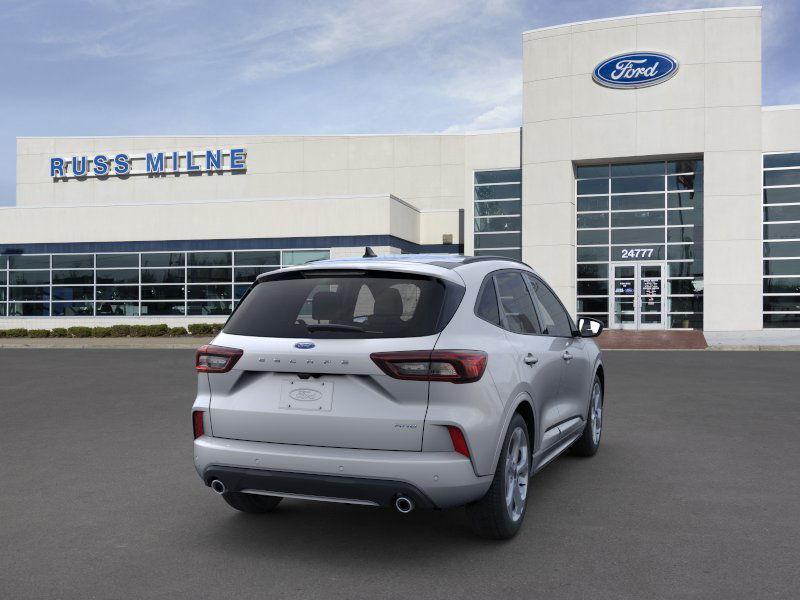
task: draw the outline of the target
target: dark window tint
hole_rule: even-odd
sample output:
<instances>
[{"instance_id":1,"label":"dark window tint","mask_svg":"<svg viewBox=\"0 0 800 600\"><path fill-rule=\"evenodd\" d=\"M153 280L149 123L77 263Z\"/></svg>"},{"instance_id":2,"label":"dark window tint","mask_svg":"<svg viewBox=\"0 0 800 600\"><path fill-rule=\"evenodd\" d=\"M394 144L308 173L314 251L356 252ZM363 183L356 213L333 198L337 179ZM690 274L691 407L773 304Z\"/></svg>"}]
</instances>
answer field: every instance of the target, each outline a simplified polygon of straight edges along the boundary
<instances>
[{"instance_id":1,"label":"dark window tint","mask_svg":"<svg viewBox=\"0 0 800 600\"><path fill-rule=\"evenodd\" d=\"M226 325L224 331L229 334L284 338L374 338L413 337L431 335L440 331L444 324L439 317L446 303L446 295L463 295L463 289L433 278L378 271L349 275L317 273L305 271L263 281L254 287L241 303Z\"/></svg>"},{"instance_id":2,"label":"dark window tint","mask_svg":"<svg viewBox=\"0 0 800 600\"><path fill-rule=\"evenodd\" d=\"M608 278L608 265L604 264L579 264L577 267L577 278Z\"/></svg>"},{"instance_id":3,"label":"dark window tint","mask_svg":"<svg viewBox=\"0 0 800 600\"><path fill-rule=\"evenodd\" d=\"M620 244L655 243L664 241L664 229L659 227L650 229L617 229L611 231L611 244Z\"/></svg>"},{"instance_id":4,"label":"dark window tint","mask_svg":"<svg viewBox=\"0 0 800 600\"><path fill-rule=\"evenodd\" d=\"M137 286L96 286L96 300L138 300L139 290Z\"/></svg>"},{"instance_id":5,"label":"dark window tint","mask_svg":"<svg viewBox=\"0 0 800 600\"><path fill-rule=\"evenodd\" d=\"M577 295L608 295L608 281L577 281Z\"/></svg>"},{"instance_id":6,"label":"dark window tint","mask_svg":"<svg viewBox=\"0 0 800 600\"><path fill-rule=\"evenodd\" d=\"M118 268L133 267L135 268L139 266L139 254L98 254L96 257L96 268Z\"/></svg>"},{"instance_id":7,"label":"dark window tint","mask_svg":"<svg viewBox=\"0 0 800 600\"><path fill-rule=\"evenodd\" d=\"M615 164L611 165L611 177L623 176L644 175L664 175L665 169L665 162L650 162L651 163Z\"/></svg>"},{"instance_id":8,"label":"dark window tint","mask_svg":"<svg viewBox=\"0 0 800 600\"><path fill-rule=\"evenodd\" d=\"M236 251L234 255L235 264L243 266L254 265L271 265L280 266L280 251Z\"/></svg>"},{"instance_id":9,"label":"dark window tint","mask_svg":"<svg viewBox=\"0 0 800 600\"><path fill-rule=\"evenodd\" d=\"M800 184L800 169L792 169L790 170L766 171L764 173L764 186L785 185L795 185Z\"/></svg>"},{"instance_id":10,"label":"dark window tint","mask_svg":"<svg viewBox=\"0 0 800 600\"><path fill-rule=\"evenodd\" d=\"M608 227L609 221L608 212L602 213L577 214L577 229L588 228L595 228Z\"/></svg>"},{"instance_id":11,"label":"dark window tint","mask_svg":"<svg viewBox=\"0 0 800 600\"><path fill-rule=\"evenodd\" d=\"M604 312L608 310L608 298L578 298L578 312Z\"/></svg>"},{"instance_id":12,"label":"dark window tint","mask_svg":"<svg viewBox=\"0 0 800 600\"><path fill-rule=\"evenodd\" d=\"M663 210L655 210L652 211L616 212L612 215L611 223L612 227L635 227L664 225L665 216Z\"/></svg>"},{"instance_id":13,"label":"dark window tint","mask_svg":"<svg viewBox=\"0 0 800 600\"><path fill-rule=\"evenodd\" d=\"M588 211L608 210L608 197L586 197L586 198L577 198L577 212Z\"/></svg>"},{"instance_id":14,"label":"dark window tint","mask_svg":"<svg viewBox=\"0 0 800 600\"><path fill-rule=\"evenodd\" d=\"M766 242L763 244L765 257L795 257L800 258L800 241L787 241L785 242Z\"/></svg>"},{"instance_id":15,"label":"dark window tint","mask_svg":"<svg viewBox=\"0 0 800 600\"><path fill-rule=\"evenodd\" d=\"M142 283L184 283L185 277L185 272L183 268L160 268L156 269L142 269L141 273Z\"/></svg>"},{"instance_id":16,"label":"dark window tint","mask_svg":"<svg viewBox=\"0 0 800 600\"><path fill-rule=\"evenodd\" d=\"M692 262L678 262L674 263L668 263L668 275L672 277L689 276L693 276Z\"/></svg>"},{"instance_id":17,"label":"dark window tint","mask_svg":"<svg viewBox=\"0 0 800 600\"><path fill-rule=\"evenodd\" d=\"M226 282L230 282L232 278L232 273L230 268L188 268L188 283L205 283Z\"/></svg>"},{"instance_id":18,"label":"dark window tint","mask_svg":"<svg viewBox=\"0 0 800 600\"><path fill-rule=\"evenodd\" d=\"M185 314L185 307L183 301L178 302L174 301L169 302L142 302L140 311L142 316L152 315L153 316L180 316Z\"/></svg>"},{"instance_id":19,"label":"dark window tint","mask_svg":"<svg viewBox=\"0 0 800 600\"><path fill-rule=\"evenodd\" d=\"M52 284L92 284L94 281L94 270L65 270L63 271L53 271L52 276Z\"/></svg>"},{"instance_id":20,"label":"dark window tint","mask_svg":"<svg viewBox=\"0 0 800 600\"><path fill-rule=\"evenodd\" d=\"M210 302L189 302L187 305L187 314L192 315L227 315L232 311L231 302L227 301L212 301Z\"/></svg>"},{"instance_id":21,"label":"dark window tint","mask_svg":"<svg viewBox=\"0 0 800 600\"><path fill-rule=\"evenodd\" d=\"M9 256L9 269L48 269L50 266L50 255L15 255L13 256Z\"/></svg>"},{"instance_id":22,"label":"dark window tint","mask_svg":"<svg viewBox=\"0 0 800 600\"><path fill-rule=\"evenodd\" d=\"M54 286L52 289L52 298L54 301L85 300L93 300L94 287L90 286Z\"/></svg>"},{"instance_id":23,"label":"dark window tint","mask_svg":"<svg viewBox=\"0 0 800 600\"><path fill-rule=\"evenodd\" d=\"M785 311L800 312L800 296L765 296L763 299L763 307L764 311Z\"/></svg>"},{"instance_id":24,"label":"dark window tint","mask_svg":"<svg viewBox=\"0 0 800 600\"><path fill-rule=\"evenodd\" d=\"M788 224L769 224L763 226L763 230L764 239L800 239L800 223L790 223Z\"/></svg>"},{"instance_id":25,"label":"dark window tint","mask_svg":"<svg viewBox=\"0 0 800 600\"><path fill-rule=\"evenodd\" d=\"M690 175L671 175L667 177L667 189L671 191L684 190L697 190L702 189L702 177L697 177L692 174Z\"/></svg>"},{"instance_id":26,"label":"dark window tint","mask_svg":"<svg viewBox=\"0 0 800 600\"><path fill-rule=\"evenodd\" d=\"M475 171L475 184L484 184L508 182L517 182L521 180L521 170L517 169L509 169L509 170Z\"/></svg>"},{"instance_id":27,"label":"dark window tint","mask_svg":"<svg viewBox=\"0 0 800 600\"><path fill-rule=\"evenodd\" d=\"M94 256L89 254L90 255L52 255L52 269L71 269L92 268L94 265Z\"/></svg>"},{"instance_id":28,"label":"dark window tint","mask_svg":"<svg viewBox=\"0 0 800 600\"><path fill-rule=\"evenodd\" d=\"M192 252L188 254L188 264L191 266L226 266L231 264L231 252Z\"/></svg>"},{"instance_id":29,"label":"dark window tint","mask_svg":"<svg viewBox=\"0 0 800 600\"><path fill-rule=\"evenodd\" d=\"M671 227L667 229L667 241L672 243L685 242L690 242L694 241L694 237L695 231L693 227Z\"/></svg>"},{"instance_id":30,"label":"dark window tint","mask_svg":"<svg viewBox=\"0 0 800 600\"><path fill-rule=\"evenodd\" d=\"M475 248L507 248L520 246L521 238L521 234L517 233L495 233L489 234L486 233L482 234L476 234L474 240L475 244Z\"/></svg>"},{"instance_id":31,"label":"dark window tint","mask_svg":"<svg viewBox=\"0 0 800 600\"><path fill-rule=\"evenodd\" d=\"M130 283L139 283L139 273L138 269L112 269L110 270L100 270L96 271L96 283L101 284Z\"/></svg>"},{"instance_id":32,"label":"dark window tint","mask_svg":"<svg viewBox=\"0 0 800 600\"><path fill-rule=\"evenodd\" d=\"M664 207L664 194L636 194L627 196L611 196L611 206L612 210L635 210L658 209Z\"/></svg>"},{"instance_id":33,"label":"dark window tint","mask_svg":"<svg viewBox=\"0 0 800 600\"><path fill-rule=\"evenodd\" d=\"M142 301L155 300L183 299L185 294L184 293L184 285L165 285L161 286L151 285L144 286L141 287L141 297Z\"/></svg>"},{"instance_id":34,"label":"dark window tint","mask_svg":"<svg viewBox=\"0 0 800 600\"><path fill-rule=\"evenodd\" d=\"M608 165L588 165L584 166L578 166L576 169L576 176L578 179L603 177L607 178L609 175L609 169Z\"/></svg>"},{"instance_id":35,"label":"dark window tint","mask_svg":"<svg viewBox=\"0 0 800 600\"><path fill-rule=\"evenodd\" d=\"M667 193L667 204L668 208L698 208L702 206L703 194L704 193L696 191L694 192L683 192Z\"/></svg>"},{"instance_id":36,"label":"dark window tint","mask_svg":"<svg viewBox=\"0 0 800 600\"><path fill-rule=\"evenodd\" d=\"M529 274L526 274L533 289L536 302L537 312L541 320L542 334L561 337L571 337L573 328L569 317L559 301L551 290L542 282L537 278Z\"/></svg>"},{"instance_id":37,"label":"dark window tint","mask_svg":"<svg viewBox=\"0 0 800 600\"><path fill-rule=\"evenodd\" d=\"M793 294L800 293L800 277L782 277L780 278L765 278L763 281L763 291L766 293L776 293Z\"/></svg>"},{"instance_id":38,"label":"dark window tint","mask_svg":"<svg viewBox=\"0 0 800 600\"><path fill-rule=\"evenodd\" d=\"M141 267L182 267L185 263L185 257L183 253L146 253L141 255Z\"/></svg>"},{"instance_id":39,"label":"dark window tint","mask_svg":"<svg viewBox=\"0 0 800 600\"><path fill-rule=\"evenodd\" d=\"M611 257L612 261L643 260L663 260L664 256L664 245L641 244L633 246L616 246L612 248Z\"/></svg>"},{"instance_id":40,"label":"dark window tint","mask_svg":"<svg viewBox=\"0 0 800 600\"><path fill-rule=\"evenodd\" d=\"M520 231L521 227L521 221L520 217L492 217L490 218L476 218L474 221L474 228L476 232L492 232L515 231Z\"/></svg>"},{"instance_id":41,"label":"dark window tint","mask_svg":"<svg viewBox=\"0 0 800 600\"><path fill-rule=\"evenodd\" d=\"M765 189L763 192L765 204L798 203L800 203L800 187L796 187L792 188L783 188Z\"/></svg>"},{"instance_id":42,"label":"dark window tint","mask_svg":"<svg viewBox=\"0 0 800 600\"><path fill-rule=\"evenodd\" d=\"M796 259L792 260L765 260L763 264L764 275L800 275L800 259Z\"/></svg>"},{"instance_id":43,"label":"dark window tint","mask_svg":"<svg viewBox=\"0 0 800 600\"><path fill-rule=\"evenodd\" d=\"M33 301L48 300L50 296L50 287L9 287L9 299L13 301Z\"/></svg>"},{"instance_id":44,"label":"dark window tint","mask_svg":"<svg viewBox=\"0 0 800 600\"><path fill-rule=\"evenodd\" d=\"M800 166L800 153L785 153L781 154L772 154L764 156L764 167L768 168L787 167Z\"/></svg>"},{"instance_id":45,"label":"dark window tint","mask_svg":"<svg viewBox=\"0 0 800 600\"><path fill-rule=\"evenodd\" d=\"M13 271L9 273L9 285L33 285L50 284L50 271Z\"/></svg>"},{"instance_id":46,"label":"dark window tint","mask_svg":"<svg viewBox=\"0 0 800 600\"><path fill-rule=\"evenodd\" d=\"M694 257L693 246L689 244L685 245L671 245L667 247L667 259L670 260L692 259Z\"/></svg>"},{"instance_id":47,"label":"dark window tint","mask_svg":"<svg viewBox=\"0 0 800 600\"><path fill-rule=\"evenodd\" d=\"M764 208L764 213L765 221L800 221L800 205L796 205L794 206L768 206Z\"/></svg>"},{"instance_id":48,"label":"dark window tint","mask_svg":"<svg viewBox=\"0 0 800 600\"><path fill-rule=\"evenodd\" d=\"M668 290L669 294L677 295L694 294L698 292L702 287L702 280L680 279L673 279L668 281Z\"/></svg>"},{"instance_id":49,"label":"dark window tint","mask_svg":"<svg viewBox=\"0 0 800 600\"><path fill-rule=\"evenodd\" d=\"M630 193L641 192L664 191L664 177L654 176L647 176L645 177L639 177L617 178L611 180L611 193Z\"/></svg>"},{"instance_id":50,"label":"dark window tint","mask_svg":"<svg viewBox=\"0 0 800 600\"><path fill-rule=\"evenodd\" d=\"M250 283L254 281L260 274L271 271L276 269L278 267L270 267L265 266L261 267L238 267L234 269L234 282L243 282Z\"/></svg>"},{"instance_id":51,"label":"dark window tint","mask_svg":"<svg viewBox=\"0 0 800 600\"><path fill-rule=\"evenodd\" d=\"M187 292L187 298L190 300L222 300L231 299L232 291L231 285L189 285Z\"/></svg>"},{"instance_id":52,"label":"dark window tint","mask_svg":"<svg viewBox=\"0 0 800 600\"><path fill-rule=\"evenodd\" d=\"M800 314L765 314L763 318L764 326L766 328L800 328Z\"/></svg>"},{"instance_id":53,"label":"dark window tint","mask_svg":"<svg viewBox=\"0 0 800 600\"><path fill-rule=\"evenodd\" d=\"M64 316L68 317L73 316L93 316L93 304L90 302L54 302L52 305L52 316Z\"/></svg>"},{"instance_id":54,"label":"dark window tint","mask_svg":"<svg viewBox=\"0 0 800 600\"><path fill-rule=\"evenodd\" d=\"M504 272L496 275L495 280L499 297L503 320L507 329L512 332L523 334L532 334L539 333L538 322L532 300L521 274L517 272Z\"/></svg>"},{"instance_id":55,"label":"dark window tint","mask_svg":"<svg viewBox=\"0 0 800 600\"><path fill-rule=\"evenodd\" d=\"M577 181L577 195L606 194L608 193L608 179L591 179L589 180L581 180Z\"/></svg>"},{"instance_id":56,"label":"dark window tint","mask_svg":"<svg viewBox=\"0 0 800 600\"><path fill-rule=\"evenodd\" d=\"M667 223L670 225L681 225L700 224L702 214L701 211L692 209L690 210L683 209L685 210L671 210L667 212Z\"/></svg>"},{"instance_id":57,"label":"dark window tint","mask_svg":"<svg viewBox=\"0 0 800 600\"><path fill-rule=\"evenodd\" d=\"M577 235L577 243L580 245L589 245L608 244L608 230L578 230Z\"/></svg>"},{"instance_id":58,"label":"dark window tint","mask_svg":"<svg viewBox=\"0 0 800 600\"><path fill-rule=\"evenodd\" d=\"M501 184L503 185L483 186L479 186L475 187L475 200L489 200L515 198L521 198L521 184Z\"/></svg>"},{"instance_id":59,"label":"dark window tint","mask_svg":"<svg viewBox=\"0 0 800 600\"><path fill-rule=\"evenodd\" d=\"M8 316L49 316L49 303L39 303L31 302L27 303L21 302L9 303L8 308Z\"/></svg>"},{"instance_id":60,"label":"dark window tint","mask_svg":"<svg viewBox=\"0 0 800 600\"><path fill-rule=\"evenodd\" d=\"M97 315L110 316L139 316L139 310L138 303L132 302L97 302L95 309Z\"/></svg>"},{"instance_id":61,"label":"dark window tint","mask_svg":"<svg viewBox=\"0 0 800 600\"><path fill-rule=\"evenodd\" d=\"M608 261L609 251L607 247L579 247L577 250L577 262L593 262Z\"/></svg>"},{"instance_id":62,"label":"dark window tint","mask_svg":"<svg viewBox=\"0 0 800 600\"><path fill-rule=\"evenodd\" d=\"M475 312L478 317L488 322L500 326L500 320L496 293L493 279L490 275L484 282L481 293L478 299Z\"/></svg>"},{"instance_id":63,"label":"dark window tint","mask_svg":"<svg viewBox=\"0 0 800 600\"><path fill-rule=\"evenodd\" d=\"M517 215L521 214L521 200L499 200L497 201L487 201L475 202L474 207L476 217L484 216L507 215Z\"/></svg>"},{"instance_id":64,"label":"dark window tint","mask_svg":"<svg viewBox=\"0 0 800 600\"><path fill-rule=\"evenodd\" d=\"M703 160L679 160L677 161L672 161L667 163L667 174L673 174L683 173L702 172L703 170Z\"/></svg>"}]
</instances>

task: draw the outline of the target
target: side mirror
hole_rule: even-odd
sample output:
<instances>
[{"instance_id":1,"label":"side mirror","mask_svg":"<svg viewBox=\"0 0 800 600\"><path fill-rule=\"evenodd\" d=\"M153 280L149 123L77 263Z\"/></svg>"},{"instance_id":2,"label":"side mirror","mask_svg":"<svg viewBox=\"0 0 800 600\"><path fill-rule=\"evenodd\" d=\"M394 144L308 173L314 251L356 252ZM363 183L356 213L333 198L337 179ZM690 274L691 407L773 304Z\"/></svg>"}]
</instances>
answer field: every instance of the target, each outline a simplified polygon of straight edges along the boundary
<instances>
[{"instance_id":1,"label":"side mirror","mask_svg":"<svg viewBox=\"0 0 800 600\"><path fill-rule=\"evenodd\" d=\"M603 322L592 318L582 317L578 319L577 324L579 335L586 338L596 337L600 335L604 328Z\"/></svg>"}]
</instances>

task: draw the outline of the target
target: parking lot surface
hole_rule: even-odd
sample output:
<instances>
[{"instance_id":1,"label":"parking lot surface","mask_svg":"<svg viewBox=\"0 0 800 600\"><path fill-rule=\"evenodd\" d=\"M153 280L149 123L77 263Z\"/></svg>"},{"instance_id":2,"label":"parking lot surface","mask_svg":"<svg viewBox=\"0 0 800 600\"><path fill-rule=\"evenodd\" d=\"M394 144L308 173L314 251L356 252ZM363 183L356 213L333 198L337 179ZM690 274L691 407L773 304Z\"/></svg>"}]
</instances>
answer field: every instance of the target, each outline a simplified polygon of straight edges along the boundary
<instances>
[{"instance_id":1,"label":"parking lot surface","mask_svg":"<svg viewBox=\"0 0 800 600\"><path fill-rule=\"evenodd\" d=\"M606 407L602 447L594 459L561 458L534 477L526 520L519 536L508 542L490 542L472 537L461 510L399 514L388 510L285 500L274 514L255 517L236 513L201 483L192 466L190 408L194 394L193 352L184 350L55 350L1 349L0 364L0 598L330 598L334 599L503 598L796 598L800 557L800 372L800 354L793 352L608 352Z\"/></svg>"}]
</instances>

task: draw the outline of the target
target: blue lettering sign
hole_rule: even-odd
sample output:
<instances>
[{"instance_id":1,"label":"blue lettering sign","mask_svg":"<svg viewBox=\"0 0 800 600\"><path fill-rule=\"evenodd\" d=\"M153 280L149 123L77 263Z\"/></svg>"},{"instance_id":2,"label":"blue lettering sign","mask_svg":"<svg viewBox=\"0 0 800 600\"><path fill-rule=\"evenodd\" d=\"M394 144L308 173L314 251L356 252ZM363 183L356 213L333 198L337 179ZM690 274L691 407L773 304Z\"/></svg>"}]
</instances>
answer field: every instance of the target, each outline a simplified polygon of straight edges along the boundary
<instances>
[{"instance_id":1,"label":"blue lettering sign","mask_svg":"<svg viewBox=\"0 0 800 600\"><path fill-rule=\"evenodd\" d=\"M172 155L172 170L177 173L180 169L180 157L178 152L173 152Z\"/></svg>"},{"instance_id":2,"label":"blue lettering sign","mask_svg":"<svg viewBox=\"0 0 800 600\"><path fill-rule=\"evenodd\" d=\"M163 152L155 154L148 152L146 155L146 173L160 173L165 171L165 156Z\"/></svg>"},{"instance_id":3,"label":"blue lettering sign","mask_svg":"<svg viewBox=\"0 0 800 600\"><path fill-rule=\"evenodd\" d=\"M186 170L190 172L195 172L200 170L200 166L194 164L193 159L194 159L192 151L186 151L186 159L187 165Z\"/></svg>"},{"instance_id":4,"label":"blue lettering sign","mask_svg":"<svg viewBox=\"0 0 800 600\"><path fill-rule=\"evenodd\" d=\"M121 175L128 174L130 170L130 164L128 155L124 153L118 153L114 158L115 165L114 170L116 174Z\"/></svg>"},{"instance_id":5,"label":"blue lettering sign","mask_svg":"<svg viewBox=\"0 0 800 600\"><path fill-rule=\"evenodd\" d=\"M64 177L64 165L65 161L61 158L50 158L50 177Z\"/></svg>"},{"instance_id":6,"label":"blue lettering sign","mask_svg":"<svg viewBox=\"0 0 800 600\"><path fill-rule=\"evenodd\" d=\"M86 175L87 171L87 160L86 156L78 157L74 156L71 161L72 169L72 174L75 176L82 176Z\"/></svg>"},{"instance_id":7,"label":"blue lettering sign","mask_svg":"<svg viewBox=\"0 0 800 600\"><path fill-rule=\"evenodd\" d=\"M241 170L246 169L245 160L245 150L241 148L235 148L230 150L230 170Z\"/></svg>"},{"instance_id":8,"label":"blue lettering sign","mask_svg":"<svg viewBox=\"0 0 800 600\"><path fill-rule=\"evenodd\" d=\"M663 82L675 75L678 69L678 62L673 58L665 54L653 52L634 52L618 55L610 58L601 63L594 69L593 76L594 81L603 86L613 88L639 88L655 85Z\"/></svg>"},{"instance_id":9,"label":"blue lettering sign","mask_svg":"<svg viewBox=\"0 0 800 600\"><path fill-rule=\"evenodd\" d=\"M207 150L205 154L206 162L206 170L210 171L214 169L221 169L222 159L221 150L217 150L213 152L211 150Z\"/></svg>"},{"instance_id":10,"label":"blue lettering sign","mask_svg":"<svg viewBox=\"0 0 800 600\"><path fill-rule=\"evenodd\" d=\"M104 155L96 155L92 162L94 166L93 169L94 174L100 176L107 175L109 170L108 157Z\"/></svg>"}]
</instances>

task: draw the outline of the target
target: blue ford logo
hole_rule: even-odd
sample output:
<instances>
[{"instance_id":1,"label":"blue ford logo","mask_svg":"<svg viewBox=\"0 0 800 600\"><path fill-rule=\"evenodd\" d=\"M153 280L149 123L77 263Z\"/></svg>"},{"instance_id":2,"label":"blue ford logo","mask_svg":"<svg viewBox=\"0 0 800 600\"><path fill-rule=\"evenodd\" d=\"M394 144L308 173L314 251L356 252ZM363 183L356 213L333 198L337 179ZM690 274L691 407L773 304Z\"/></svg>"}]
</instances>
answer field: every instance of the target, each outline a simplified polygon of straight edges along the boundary
<instances>
[{"instance_id":1,"label":"blue ford logo","mask_svg":"<svg viewBox=\"0 0 800 600\"><path fill-rule=\"evenodd\" d=\"M637 52L623 54L612 57L601 63L594 69L593 76L594 81L603 86L613 88L639 88L655 85L664 81L675 75L678 69L678 62L673 58L665 54L652 52Z\"/></svg>"},{"instance_id":2,"label":"blue ford logo","mask_svg":"<svg viewBox=\"0 0 800 600\"><path fill-rule=\"evenodd\" d=\"M294 347L298 349L310 349L315 347L315 344L312 342L299 342L294 344Z\"/></svg>"}]
</instances>

